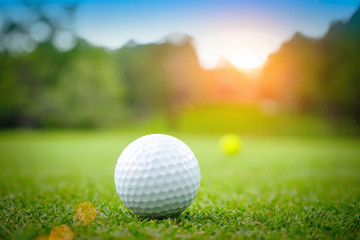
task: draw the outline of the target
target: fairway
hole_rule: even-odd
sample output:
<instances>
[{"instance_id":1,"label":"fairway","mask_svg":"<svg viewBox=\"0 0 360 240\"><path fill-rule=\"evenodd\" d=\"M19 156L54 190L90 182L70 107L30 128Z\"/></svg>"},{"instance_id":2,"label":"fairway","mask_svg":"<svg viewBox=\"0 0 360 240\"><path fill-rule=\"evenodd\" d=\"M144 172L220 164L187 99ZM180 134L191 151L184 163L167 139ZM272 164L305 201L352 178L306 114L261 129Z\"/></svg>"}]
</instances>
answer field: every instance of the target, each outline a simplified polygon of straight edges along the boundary
<instances>
[{"instance_id":1,"label":"fairway","mask_svg":"<svg viewBox=\"0 0 360 240\"><path fill-rule=\"evenodd\" d=\"M138 217L132 213L121 203L114 186L114 170L117 159L122 151L130 142L143 135L143 133L117 133L89 131L46 131L12 132L0 132L0 239L33 239L37 237L49 235L53 227L65 224L74 232L74 239L164 239L201 238L207 239L272 238L312 238L349 239L360 238L360 140L335 138L243 137L243 149L240 155L229 157L223 155L218 146L220 136L190 135L173 133L171 134L185 142L193 151L199 161L201 173L201 186L195 201L179 217L160 220ZM88 224L77 224L74 212L78 203L90 201L97 209L96 219Z\"/></svg>"}]
</instances>

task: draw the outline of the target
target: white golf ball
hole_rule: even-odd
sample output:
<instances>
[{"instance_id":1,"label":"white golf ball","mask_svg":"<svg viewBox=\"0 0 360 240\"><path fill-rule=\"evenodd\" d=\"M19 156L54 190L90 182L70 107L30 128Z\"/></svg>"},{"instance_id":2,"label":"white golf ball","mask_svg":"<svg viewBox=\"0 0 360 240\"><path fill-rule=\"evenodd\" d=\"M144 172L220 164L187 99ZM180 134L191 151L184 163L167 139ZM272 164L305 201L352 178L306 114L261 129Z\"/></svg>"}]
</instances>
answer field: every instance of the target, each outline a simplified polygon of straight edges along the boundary
<instances>
[{"instance_id":1,"label":"white golf ball","mask_svg":"<svg viewBox=\"0 0 360 240\"><path fill-rule=\"evenodd\" d=\"M125 206L135 213L142 216L165 217L176 215L185 210L192 202L196 196L200 186L200 170L198 162L195 156L189 147L177 138L168 135L158 134L151 134L137 139L128 145L121 154L116 165L114 179L117 192Z\"/></svg>"}]
</instances>

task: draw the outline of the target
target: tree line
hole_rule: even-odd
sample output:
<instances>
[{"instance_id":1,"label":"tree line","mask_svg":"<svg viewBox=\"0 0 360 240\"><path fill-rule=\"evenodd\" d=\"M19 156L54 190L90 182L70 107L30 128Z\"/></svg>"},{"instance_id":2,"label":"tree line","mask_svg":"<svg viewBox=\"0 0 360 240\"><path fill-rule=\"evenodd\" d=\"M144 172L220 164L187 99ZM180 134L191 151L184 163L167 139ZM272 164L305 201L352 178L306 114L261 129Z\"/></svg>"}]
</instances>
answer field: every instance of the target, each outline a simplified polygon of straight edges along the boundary
<instances>
[{"instance_id":1,"label":"tree line","mask_svg":"<svg viewBox=\"0 0 360 240\"><path fill-rule=\"evenodd\" d=\"M205 70L200 67L191 37L183 35L180 41L172 42L170 38L161 43L140 45L131 40L122 48L112 51L91 45L83 39L77 37L72 28L71 20L76 10L76 6L65 6L60 20L47 15L39 5L28 5L29 11L35 13L32 21L24 22L5 15L0 32L0 127L60 127L65 128L119 126L141 119L145 119L160 114L168 120L170 126L175 126L178 115L185 107L200 104L219 104L251 102L257 103L263 98L276 100L285 110L300 112L317 112L338 122L350 119L359 123L360 116L360 9L346 22L339 21L332 24L325 36L319 39L312 39L298 33L291 39L283 44L278 52L271 54L258 80L248 81L247 76L228 63L211 70Z\"/></svg>"}]
</instances>

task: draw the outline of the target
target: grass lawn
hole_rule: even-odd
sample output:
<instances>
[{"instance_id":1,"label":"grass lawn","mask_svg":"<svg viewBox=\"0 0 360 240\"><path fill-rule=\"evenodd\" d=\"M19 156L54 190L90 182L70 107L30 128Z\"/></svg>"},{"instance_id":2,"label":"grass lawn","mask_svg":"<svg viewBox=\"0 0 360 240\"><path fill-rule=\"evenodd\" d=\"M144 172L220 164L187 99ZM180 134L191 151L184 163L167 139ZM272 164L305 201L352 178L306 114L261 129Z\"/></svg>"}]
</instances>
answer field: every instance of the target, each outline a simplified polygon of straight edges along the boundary
<instances>
[{"instance_id":1,"label":"grass lawn","mask_svg":"<svg viewBox=\"0 0 360 240\"><path fill-rule=\"evenodd\" d=\"M216 238L220 239L243 238L330 238L334 239L347 238L351 239L360 238L360 139L316 138L250 138L244 138L244 149L241 155L233 158L224 157L218 149L218 136L173 134L188 144L198 158L202 176L200 191L193 204L177 218L159 220L138 217L130 212L121 202L115 191L113 176L114 169L118 156L127 144L141 135L137 133L76 132L43 131L41 132L0 132L0 239L33 239L39 236L49 235L53 227L65 224L74 232L74 239L124 239L141 238L145 239L170 238ZM88 225L78 224L74 216L74 210L78 204L89 200L97 209L96 219Z\"/></svg>"}]
</instances>

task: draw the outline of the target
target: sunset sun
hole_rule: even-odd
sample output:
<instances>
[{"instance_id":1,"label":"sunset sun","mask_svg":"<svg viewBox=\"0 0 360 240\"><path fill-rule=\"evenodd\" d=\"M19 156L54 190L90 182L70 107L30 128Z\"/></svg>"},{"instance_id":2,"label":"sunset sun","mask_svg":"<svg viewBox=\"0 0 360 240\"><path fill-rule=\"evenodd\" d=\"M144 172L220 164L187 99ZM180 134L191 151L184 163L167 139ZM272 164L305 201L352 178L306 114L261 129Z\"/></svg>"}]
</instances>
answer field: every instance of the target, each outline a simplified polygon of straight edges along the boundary
<instances>
[{"instance_id":1,"label":"sunset sun","mask_svg":"<svg viewBox=\"0 0 360 240\"><path fill-rule=\"evenodd\" d=\"M239 49L241 50L236 51L232 54L230 54L224 57L229 61L229 62L239 69L244 70L249 70L258 68L262 66L266 60L266 54L262 55L259 54L250 50L243 49Z\"/></svg>"},{"instance_id":2,"label":"sunset sun","mask_svg":"<svg viewBox=\"0 0 360 240\"><path fill-rule=\"evenodd\" d=\"M196 47L201 65L205 68L209 69L217 66L220 60L221 59L225 59L237 68L244 71L261 68L266 61L269 54L275 51L279 46L277 42L277 37L271 34L255 31L238 31L234 32L224 32L220 33L213 38L208 37L200 38L197 42Z\"/></svg>"}]
</instances>

